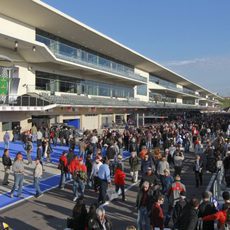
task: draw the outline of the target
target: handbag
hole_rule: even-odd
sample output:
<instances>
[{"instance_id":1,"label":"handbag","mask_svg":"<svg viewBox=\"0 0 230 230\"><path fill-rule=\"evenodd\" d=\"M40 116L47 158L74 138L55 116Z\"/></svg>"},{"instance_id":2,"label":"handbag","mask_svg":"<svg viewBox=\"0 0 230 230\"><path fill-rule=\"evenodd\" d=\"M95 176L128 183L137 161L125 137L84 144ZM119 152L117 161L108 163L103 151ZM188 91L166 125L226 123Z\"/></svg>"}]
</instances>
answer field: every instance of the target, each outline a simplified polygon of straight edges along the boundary
<instances>
[{"instance_id":1,"label":"handbag","mask_svg":"<svg viewBox=\"0 0 230 230\"><path fill-rule=\"evenodd\" d=\"M71 217L67 217L67 228L71 228L72 230L73 226L73 218Z\"/></svg>"}]
</instances>

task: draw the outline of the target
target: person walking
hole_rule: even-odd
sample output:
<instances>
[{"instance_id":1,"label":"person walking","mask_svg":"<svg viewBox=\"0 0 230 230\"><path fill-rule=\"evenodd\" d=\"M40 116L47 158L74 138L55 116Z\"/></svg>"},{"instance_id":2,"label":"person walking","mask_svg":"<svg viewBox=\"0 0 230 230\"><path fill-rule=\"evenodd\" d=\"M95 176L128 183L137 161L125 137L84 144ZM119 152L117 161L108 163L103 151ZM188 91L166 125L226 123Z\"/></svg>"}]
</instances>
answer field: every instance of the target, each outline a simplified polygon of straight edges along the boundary
<instances>
[{"instance_id":1,"label":"person walking","mask_svg":"<svg viewBox=\"0 0 230 230\"><path fill-rule=\"evenodd\" d=\"M8 149L4 149L4 152L2 157L2 161L4 168L4 178L2 184L3 185L7 185L9 184L8 177L9 179L10 167L12 166L12 162L10 157L9 155L9 151Z\"/></svg>"},{"instance_id":2,"label":"person walking","mask_svg":"<svg viewBox=\"0 0 230 230\"><path fill-rule=\"evenodd\" d=\"M115 189L115 190L117 194L120 188L121 189L122 195L122 201L126 201L125 194L125 188L124 190L125 183L125 179L126 175L122 169L121 165L118 165L116 169L114 177Z\"/></svg>"},{"instance_id":3,"label":"person walking","mask_svg":"<svg viewBox=\"0 0 230 230\"><path fill-rule=\"evenodd\" d=\"M64 150L59 160L59 163L58 168L61 172L60 182L59 183L59 187L60 189L64 189L66 179L68 170L68 167L67 152L65 151Z\"/></svg>"},{"instance_id":4,"label":"person walking","mask_svg":"<svg viewBox=\"0 0 230 230\"><path fill-rule=\"evenodd\" d=\"M6 131L3 137L4 143L4 147L5 149L9 149L10 135L8 131Z\"/></svg>"},{"instance_id":5,"label":"person walking","mask_svg":"<svg viewBox=\"0 0 230 230\"><path fill-rule=\"evenodd\" d=\"M73 201L75 201L79 198L82 197L82 198L84 197L85 185L86 181L87 183L87 168L84 163L83 160L83 158L79 158L79 163L76 168L73 174L73 189L74 197Z\"/></svg>"},{"instance_id":6,"label":"person walking","mask_svg":"<svg viewBox=\"0 0 230 230\"><path fill-rule=\"evenodd\" d=\"M150 222L153 229L158 228L161 230L165 229L164 228L164 215L163 210L161 206L163 205L164 201L164 197L163 195L159 195L157 198L156 203L155 201L151 209L150 218Z\"/></svg>"},{"instance_id":7,"label":"person walking","mask_svg":"<svg viewBox=\"0 0 230 230\"><path fill-rule=\"evenodd\" d=\"M200 158L200 155L198 155L197 154L196 159L194 163L193 170L195 174L196 187L198 188L201 184L202 185L203 180L202 175L203 177L203 162Z\"/></svg>"},{"instance_id":8,"label":"person walking","mask_svg":"<svg viewBox=\"0 0 230 230\"><path fill-rule=\"evenodd\" d=\"M100 204L101 204L105 203L106 199L106 192L109 184L111 184L110 170L109 167L109 160L106 158L105 157L104 164L101 165L98 172L98 177L100 181L99 193L98 202Z\"/></svg>"},{"instance_id":9,"label":"person walking","mask_svg":"<svg viewBox=\"0 0 230 230\"><path fill-rule=\"evenodd\" d=\"M131 154L130 158L129 158L130 174L132 178L132 182L136 183L138 179L138 175L139 163L139 159L138 159L136 151L132 151Z\"/></svg>"},{"instance_id":10,"label":"person walking","mask_svg":"<svg viewBox=\"0 0 230 230\"><path fill-rule=\"evenodd\" d=\"M35 196L37 198L41 197L43 195L40 188L40 180L42 176L43 171L42 166L40 162L40 159L36 159L35 161L34 176L34 184L36 193Z\"/></svg>"},{"instance_id":11,"label":"person walking","mask_svg":"<svg viewBox=\"0 0 230 230\"><path fill-rule=\"evenodd\" d=\"M27 162L28 165L33 163L32 162L31 154L33 150L33 146L32 142L30 138L29 137L25 144L24 148L26 152L27 156L28 164Z\"/></svg>"},{"instance_id":12,"label":"person walking","mask_svg":"<svg viewBox=\"0 0 230 230\"><path fill-rule=\"evenodd\" d=\"M148 213L151 209L151 205L149 201L152 200L152 190L151 190L149 182L145 181L144 181L137 195L136 204L136 205L138 212L137 222L138 230L150 230L150 219L148 215Z\"/></svg>"},{"instance_id":13,"label":"person walking","mask_svg":"<svg viewBox=\"0 0 230 230\"><path fill-rule=\"evenodd\" d=\"M215 206L210 200L210 198L212 194L209 192L205 191L202 195L203 200L199 206L199 210L198 215L199 218L205 217L205 216L214 214L218 211L217 210ZM202 230L214 230L214 220L209 220L211 221L204 221L203 223Z\"/></svg>"},{"instance_id":14,"label":"person walking","mask_svg":"<svg viewBox=\"0 0 230 230\"><path fill-rule=\"evenodd\" d=\"M180 193L186 191L185 186L184 184L180 182L181 179L179 175L178 174L175 178L175 182L171 185L168 191L168 194L167 194L169 201L169 205L167 214L165 220L165 226L167 227L171 218L171 213L173 209L174 208L177 201L179 201L180 197Z\"/></svg>"},{"instance_id":15,"label":"person walking","mask_svg":"<svg viewBox=\"0 0 230 230\"><path fill-rule=\"evenodd\" d=\"M21 152L18 152L16 156L16 159L14 163L13 164L12 169L14 173L14 184L12 189L10 193L10 197L13 198L14 196L14 192L17 187L18 189L18 197L23 198L22 192L22 188L24 179L24 168L23 157Z\"/></svg>"},{"instance_id":16,"label":"person walking","mask_svg":"<svg viewBox=\"0 0 230 230\"><path fill-rule=\"evenodd\" d=\"M182 212L181 216L179 220L178 227L179 230L196 230L198 221L198 214L199 200L195 198L192 198L189 203L185 206Z\"/></svg>"},{"instance_id":17,"label":"person walking","mask_svg":"<svg viewBox=\"0 0 230 230\"><path fill-rule=\"evenodd\" d=\"M97 192L100 186L100 178L99 180L98 175L99 169L102 164L101 159L102 161L102 157L99 155L97 155L96 158L95 163L94 161L91 173L90 178L92 178L93 183L94 191Z\"/></svg>"}]
</instances>

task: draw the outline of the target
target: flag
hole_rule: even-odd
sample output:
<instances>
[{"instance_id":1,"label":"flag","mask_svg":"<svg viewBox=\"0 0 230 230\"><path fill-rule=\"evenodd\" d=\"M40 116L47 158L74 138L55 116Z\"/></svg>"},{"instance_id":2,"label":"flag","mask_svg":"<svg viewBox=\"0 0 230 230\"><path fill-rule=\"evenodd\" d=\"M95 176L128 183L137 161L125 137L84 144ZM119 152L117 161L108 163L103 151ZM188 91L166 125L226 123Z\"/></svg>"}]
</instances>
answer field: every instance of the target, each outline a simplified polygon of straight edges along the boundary
<instances>
[{"instance_id":1,"label":"flag","mask_svg":"<svg viewBox=\"0 0 230 230\"><path fill-rule=\"evenodd\" d=\"M0 77L0 95L7 95L8 91L8 79L6 78Z\"/></svg>"}]
</instances>

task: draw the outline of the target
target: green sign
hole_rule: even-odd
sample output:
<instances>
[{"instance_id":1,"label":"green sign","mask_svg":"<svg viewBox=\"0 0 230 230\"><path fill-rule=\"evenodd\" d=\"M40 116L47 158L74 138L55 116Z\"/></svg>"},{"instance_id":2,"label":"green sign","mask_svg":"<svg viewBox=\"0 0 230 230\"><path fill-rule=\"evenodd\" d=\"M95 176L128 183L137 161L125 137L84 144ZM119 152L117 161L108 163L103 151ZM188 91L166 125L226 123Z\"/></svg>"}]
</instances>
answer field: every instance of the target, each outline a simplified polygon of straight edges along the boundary
<instances>
[{"instance_id":1,"label":"green sign","mask_svg":"<svg viewBox=\"0 0 230 230\"><path fill-rule=\"evenodd\" d=\"M6 78L0 77L0 95L7 95L8 91L8 78Z\"/></svg>"}]
</instances>

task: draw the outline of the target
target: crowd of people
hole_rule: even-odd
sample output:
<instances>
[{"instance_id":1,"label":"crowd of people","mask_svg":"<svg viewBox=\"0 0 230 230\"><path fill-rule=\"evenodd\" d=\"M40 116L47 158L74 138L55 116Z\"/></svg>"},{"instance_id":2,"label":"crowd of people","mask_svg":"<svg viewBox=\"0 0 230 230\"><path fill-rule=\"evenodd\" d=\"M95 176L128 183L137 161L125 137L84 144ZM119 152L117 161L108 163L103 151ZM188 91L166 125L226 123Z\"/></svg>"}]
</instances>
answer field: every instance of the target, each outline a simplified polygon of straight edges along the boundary
<instances>
[{"instance_id":1,"label":"crowd of people","mask_svg":"<svg viewBox=\"0 0 230 230\"><path fill-rule=\"evenodd\" d=\"M168 227L181 230L195 230L202 219L203 229L214 229L214 220L218 220L220 230L228 224L228 202L220 208L211 201L211 194L204 191L201 203L198 197L186 198L186 186L183 182L183 166L187 154L194 155L194 163L192 169L194 176L194 188L203 185L203 173L207 171L212 173L224 168L224 175L226 186L230 187L230 151L229 134L230 127L228 117L212 115L196 114L196 116L180 117L172 121L162 121L154 123L146 127L137 128L133 127L127 127L123 130L116 130L106 129L100 136L97 130L86 130L83 137L78 141L70 134L64 142L70 149L63 152L59 160L58 168L61 174L59 188L64 190L67 180L73 180L73 199L76 203L69 225L74 229L112 229L112 223L106 215L103 206L108 198L109 192L114 184L114 195L120 196L120 190L123 203L127 201L125 189L128 172L133 183L138 183L139 187L137 194L136 205L138 218L136 224L138 230L145 230ZM34 124L30 133L24 142L24 148L27 154L28 165L32 163L31 154L33 146L32 142L37 142L37 155L34 173L34 182L36 190L36 198L42 195L39 186L39 182L43 172L43 160L51 161L50 154L55 154L51 147L57 144L53 132L46 127L37 129ZM13 197L15 188L19 187L18 196L22 195L24 168L21 153L18 153L12 167L15 178L14 185L9 196ZM3 184L7 186L9 173L12 163L9 156L9 147L6 142L3 158L5 173ZM93 189L98 195L97 203L92 205L88 211L84 203L85 189ZM122 151L128 151L130 155L125 166ZM80 153L75 155L77 145ZM132 225L129 229L136 229Z\"/></svg>"}]
</instances>

